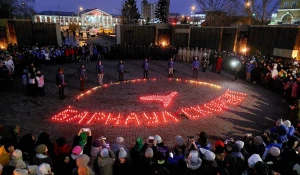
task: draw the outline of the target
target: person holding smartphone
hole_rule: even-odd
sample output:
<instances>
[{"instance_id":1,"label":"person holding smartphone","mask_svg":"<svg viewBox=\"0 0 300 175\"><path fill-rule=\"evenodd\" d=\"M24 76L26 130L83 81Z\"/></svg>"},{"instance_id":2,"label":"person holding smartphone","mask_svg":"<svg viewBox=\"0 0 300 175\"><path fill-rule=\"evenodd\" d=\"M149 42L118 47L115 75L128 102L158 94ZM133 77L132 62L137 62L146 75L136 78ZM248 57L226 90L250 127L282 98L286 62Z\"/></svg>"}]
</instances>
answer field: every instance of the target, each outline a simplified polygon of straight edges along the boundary
<instances>
[{"instance_id":1,"label":"person holding smartphone","mask_svg":"<svg viewBox=\"0 0 300 175\"><path fill-rule=\"evenodd\" d=\"M83 150L83 154L85 154L89 156L90 156L92 143L92 136L90 128L83 128L79 130L78 134L74 137L72 149L73 148L76 146L81 146Z\"/></svg>"}]
</instances>

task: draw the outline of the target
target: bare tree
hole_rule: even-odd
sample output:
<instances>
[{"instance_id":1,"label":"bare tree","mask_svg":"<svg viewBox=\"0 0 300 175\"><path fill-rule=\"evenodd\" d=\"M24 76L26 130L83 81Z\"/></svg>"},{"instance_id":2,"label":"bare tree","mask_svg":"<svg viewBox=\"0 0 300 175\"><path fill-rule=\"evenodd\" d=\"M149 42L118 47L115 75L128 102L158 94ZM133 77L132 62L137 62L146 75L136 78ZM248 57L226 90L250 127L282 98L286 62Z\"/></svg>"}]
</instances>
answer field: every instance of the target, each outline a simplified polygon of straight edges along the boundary
<instances>
[{"instance_id":1,"label":"bare tree","mask_svg":"<svg viewBox=\"0 0 300 175\"><path fill-rule=\"evenodd\" d=\"M238 15L234 12L236 12L236 10L234 10L235 6L235 4L233 0L196 0L202 12L206 13L205 27L206 26L228 26L228 19L232 17Z\"/></svg>"},{"instance_id":2,"label":"bare tree","mask_svg":"<svg viewBox=\"0 0 300 175\"><path fill-rule=\"evenodd\" d=\"M31 15L34 13L33 6L32 6L35 2L35 0L0 0L0 18L31 18Z\"/></svg>"},{"instance_id":3,"label":"bare tree","mask_svg":"<svg viewBox=\"0 0 300 175\"><path fill-rule=\"evenodd\" d=\"M279 7L280 3L281 0L234 0L237 8L240 12L241 13L248 16L251 20L252 18L252 24L266 24L268 20L269 19L270 19L272 13Z\"/></svg>"}]
</instances>

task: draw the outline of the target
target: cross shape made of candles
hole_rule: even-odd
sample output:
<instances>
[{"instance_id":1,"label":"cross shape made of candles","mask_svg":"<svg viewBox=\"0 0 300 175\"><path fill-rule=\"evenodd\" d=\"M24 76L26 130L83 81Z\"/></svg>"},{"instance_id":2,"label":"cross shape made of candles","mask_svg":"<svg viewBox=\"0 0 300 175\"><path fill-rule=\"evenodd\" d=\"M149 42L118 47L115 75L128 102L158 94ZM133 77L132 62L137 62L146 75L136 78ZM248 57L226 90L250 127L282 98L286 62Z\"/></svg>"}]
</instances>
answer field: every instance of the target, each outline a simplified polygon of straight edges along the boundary
<instances>
[{"instance_id":1,"label":"cross shape made of candles","mask_svg":"<svg viewBox=\"0 0 300 175\"><path fill-rule=\"evenodd\" d=\"M162 102L164 107L167 107L170 103L172 100L174 96L178 94L175 90L174 92L172 92L168 95L156 95L144 96L140 97L141 100L148 101L155 101Z\"/></svg>"}]
</instances>

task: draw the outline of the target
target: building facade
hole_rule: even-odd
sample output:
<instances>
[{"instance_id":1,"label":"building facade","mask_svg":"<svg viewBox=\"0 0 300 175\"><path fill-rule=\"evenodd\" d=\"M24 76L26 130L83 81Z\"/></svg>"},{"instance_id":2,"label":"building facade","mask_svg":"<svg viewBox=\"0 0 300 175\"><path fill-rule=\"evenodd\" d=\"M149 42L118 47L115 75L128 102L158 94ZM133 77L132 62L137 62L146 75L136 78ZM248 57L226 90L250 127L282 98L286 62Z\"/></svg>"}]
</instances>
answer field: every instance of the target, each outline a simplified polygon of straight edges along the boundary
<instances>
[{"instance_id":1,"label":"building facade","mask_svg":"<svg viewBox=\"0 0 300 175\"><path fill-rule=\"evenodd\" d=\"M67 26L71 24L77 24L83 27L88 28L86 27L103 28L111 28L120 23L120 19L117 17L113 18L112 15L109 14L99 9L95 8L96 9L88 9L77 13L73 12L50 11L45 11L38 13L33 16L33 21L37 23L58 23L62 26Z\"/></svg>"},{"instance_id":2,"label":"building facade","mask_svg":"<svg viewBox=\"0 0 300 175\"><path fill-rule=\"evenodd\" d=\"M141 18L147 21L148 19L150 23L157 23L157 21L155 17L155 12L157 7L158 1L158 0L154 1L156 2L150 3L146 0L143 0L141 3ZM170 4L170 0L167 0L168 4L167 15L167 19L169 19L169 12Z\"/></svg>"},{"instance_id":3,"label":"building facade","mask_svg":"<svg viewBox=\"0 0 300 175\"><path fill-rule=\"evenodd\" d=\"M271 25L292 24L299 24L300 18L300 1L298 0L282 0L279 8L277 14L272 14Z\"/></svg>"}]
</instances>

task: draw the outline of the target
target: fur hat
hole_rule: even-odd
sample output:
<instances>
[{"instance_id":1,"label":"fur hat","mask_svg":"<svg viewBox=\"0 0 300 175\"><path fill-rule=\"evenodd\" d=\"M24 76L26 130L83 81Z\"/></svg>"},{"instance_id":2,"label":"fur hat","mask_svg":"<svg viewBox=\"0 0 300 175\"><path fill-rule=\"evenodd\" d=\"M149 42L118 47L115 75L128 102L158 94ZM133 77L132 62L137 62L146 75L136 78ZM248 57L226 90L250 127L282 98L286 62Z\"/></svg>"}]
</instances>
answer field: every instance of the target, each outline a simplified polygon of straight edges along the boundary
<instances>
[{"instance_id":1,"label":"fur hat","mask_svg":"<svg viewBox=\"0 0 300 175\"><path fill-rule=\"evenodd\" d=\"M116 143L120 145L124 143L124 138L122 137L117 137L116 139Z\"/></svg>"},{"instance_id":2,"label":"fur hat","mask_svg":"<svg viewBox=\"0 0 300 175\"><path fill-rule=\"evenodd\" d=\"M47 175L51 172L51 168L49 164L42 163L42 164L38 166L37 170L36 174L37 172L37 175Z\"/></svg>"},{"instance_id":3,"label":"fur hat","mask_svg":"<svg viewBox=\"0 0 300 175\"><path fill-rule=\"evenodd\" d=\"M123 159L127 157L127 153L123 147L121 147L119 153L118 157L119 159Z\"/></svg>"},{"instance_id":4,"label":"fur hat","mask_svg":"<svg viewBox=\"0 0 300 175\"><path fill-rule=\"evenodd\" d=\"M76 163L77 167L88 165L88 164L90 160L89 156L85 155L87 154L81 154L83 155L79 155L76 159Z\"/></svg>"},{"instance_id":5,"label":"fur hat","mask_svg":"<svg viewBox=\"0 0 300 175\"><path fill-rule=\"evenodd\" d=\"M83 154L83 151L81 147L79 146L77 146L73 148L71 156L74 161L78 156Z\"/></svg>"},{"instance_id":6,"label":"fur hat","mask_svg":"<svg viewBox=\"0 0 300 175\"><path fill-rule=\"evenodd\" d=\"M269 154L275 157L279 156L280 154L280 149L276 147L272 146L269 150Z\"/></svg>"},{"instance_id":7,"label":"fur hat","mask_svg":"<svg viewBox=\"0 0 300 175\"><path fill-rule=\"evenodd\" d=\"M283 123L283 125L289 128L291 127L291 122L289 120L285 120Z\"/></svg>"},{"instance_id":8,"label":"fur hat","mask_svg":"<svg viewBox=\"0 0 300 175\"><path fill-rule=\"evenodd\" d=\"M253 155L249 157L248 161L248 165L250 168L254 168L255 163L259 161L262 161L261 157L257 154L253 154Z\"/></svg>"},{"instance_id":9,"label":"fur hat","mask_svg":"<svg viewBox=\"0 0 300 175\"><path fill-rule=\"evenodd\" d=\"M279 126L283 124L283 123L282 119L280 119L276 121L276 126Z\"/></svg>"},{"instance_id":10,"label":"fur hat","mask_svg":"<svg viewBox=\"0 0 300 175\"><path fill-rule=\"evenodd\" d=\"M35 149L35 150L37 154L41 154L46 152L47 146L45 144L42 144L38 145Z\"/></svg>"},{"instance_id":11,"label":"fur hat","mask_svg":"<svg viewBox=\"0 0 300 175\"><path fill-rule=\"evenodd\" d=\"M263 144L263 140L261 136L256 136L254 139L254 143L258 145L259 145Z\"/></svg>"},{"instance_id":12,"label":"fur hat","mask_svg":"<svg viewBox=\"0 0 300 175\"><path fill-rule=\"evenodd\" d=\"M175 139L177 145L179 146L183 146L184 144L184 139L179 135L177 135Z\"/></svg>"},{"instance_id":13,"label":"fur hat","mask_svg":"<svg viewBox=\"0 0 300 175\"><path fill-rule=\"evenodd\" d=\"M109 153L107 148L103 148L100 153L101 157L104 158L109 156Z\"/></svg>"},{"instance_id":14,"label":"fur hat","mask_svg":"<svg viewBox=\"0 0 300 175\"><path fill-rule=\"evenodd\" d=\"M13 172L14 175L28 175L28 170L24 169L15 169Z\"/></svg>"},{"instance_id":15,"label":"fur hat","mask_svg":"<svg viewBox=\"0 0 300 175\"><path fill-rule=\"evenodd\" d=\"M18 149L14 150L14 151L11 156L12 161L13 160L17 160L22 159L22 151Z\"/></svg>"},{"instance_id":16,"label":"fur hat","mask_svg":"<svg viewBox=\"0 0 300 175\"><path fill-rule=\"evenodd\" d=\"M162 138L158 135L155 135L155 140L156 140L158 144L162 142Z\"/></svg>"},{"instance_id":17,"label":"fur hat","mask_svg":"<svg viewBox=\"0 0 300 175\"><path fill-rule=\"evenodd\" d=\"M154 157L153 156L153 152L152 148L147 148L145 152L145 157L150 158Z\"/></svg>"}]
</instances>

